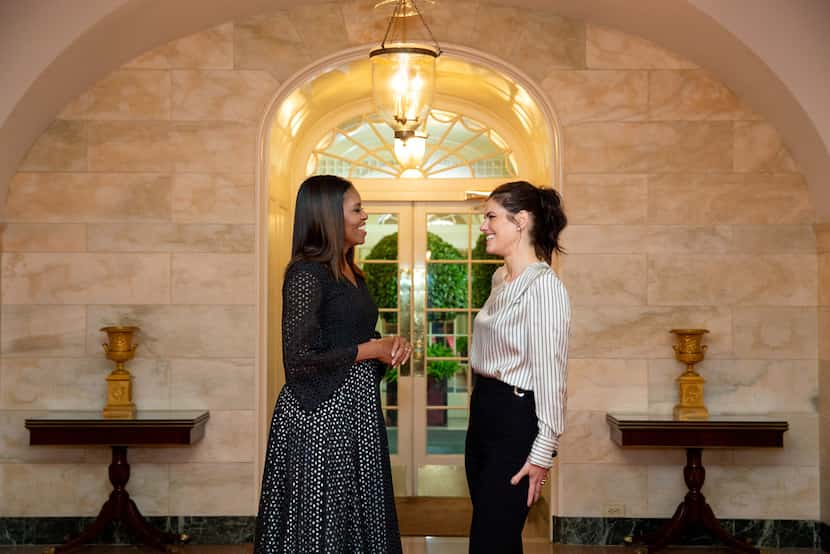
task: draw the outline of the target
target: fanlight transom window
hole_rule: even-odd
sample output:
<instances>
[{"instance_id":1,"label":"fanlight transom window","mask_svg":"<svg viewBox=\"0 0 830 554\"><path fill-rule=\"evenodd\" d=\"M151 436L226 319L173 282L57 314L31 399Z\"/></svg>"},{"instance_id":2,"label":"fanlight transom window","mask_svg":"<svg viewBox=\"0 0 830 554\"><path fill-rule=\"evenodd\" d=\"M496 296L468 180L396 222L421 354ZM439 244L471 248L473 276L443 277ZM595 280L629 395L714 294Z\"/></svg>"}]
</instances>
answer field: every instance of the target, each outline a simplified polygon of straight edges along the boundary
<instances>
[{"instance_id":1,"label":"fanlight transom window","mask_svg":"<svg viewBox=\"0 0 830 554\"><path fill-rule=\"evenodd\" d=\"M393 130L375 114L365 114L346 121L325 134L311 153L307 167L307 174L333 174L348 178L369 179L420 178L438 179L514 177L518 174L514 154L505 141L496 131L466 116L442 110L431 110L426 125L427 140L423 161L417 169L403 167L395 157Z\"/></svg>"}]
</instances>

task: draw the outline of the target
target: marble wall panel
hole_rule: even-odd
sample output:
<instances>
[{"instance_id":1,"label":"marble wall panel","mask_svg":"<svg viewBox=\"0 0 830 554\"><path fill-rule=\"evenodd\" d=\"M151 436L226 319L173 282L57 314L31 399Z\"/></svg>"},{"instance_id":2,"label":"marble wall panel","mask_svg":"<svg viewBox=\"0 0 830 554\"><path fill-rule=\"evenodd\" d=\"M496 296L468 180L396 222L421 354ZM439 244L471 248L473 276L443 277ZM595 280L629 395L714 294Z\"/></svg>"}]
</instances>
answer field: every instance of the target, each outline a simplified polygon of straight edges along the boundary
<instances>
[{"instance_id":1,"label":"marble wall panel","mask_svg":"<svg viewBox=\"0 0 830 554\"><path fill-rule=\"evenodd\" d=\"M43 224L33 223L29 224L23 223L17 224L11 223L4 225L0 237L0 251L9 252L82 252L86 250L86 242L87 230L85 225L79 224Z\"/></svg>"},{"instance_id":2,"label":"marble wall panel","mask_svg":"<svg viewBox=\"0 0 830 554\"><path fill-rule=\"evenodd\" d=\"M138 69L161 69L184 68L219 69L229 69L233 68L234 55L233 50L234 24L229 22L170 42L162 46L144 53L125 65L125 68Z\"/></svg>"},{"instance_id":3,"label":"marble wall panel","mask_svg":"<svg viewBox=\"0 0 830 554\"><path fill-rule=\"evenodd\" d=\"M60 116L65 119L114 120L165 120L170 118L171 79L169 71L149 70L116 70L99 81L64 108Z\"/></svg>"},{"instance_id":4,"label":"marble wall panel","mask_svg":"<svg viewBox=\"0 0 830 554\"><path fill-rule=\"evenodd\" d=\"M586 57L587 67L594 69L695 69L696 65L657 45L640 37L634 36L612 28L596 25L588 24L586 34Z\"/></svg>"},{"instance_id":5,"label":"marble wall panel","mask_svg":"<svg viewBox=\"0 0 830 554\"><path fill-rule=\"evenodd\" d=\"M763 121L740 121L735 123L734 170L740 172L759 172L786 173L799 171L797 165L776 129L768 123Z\"/></svg>"},{"instance_id":6,"label":"marble wall panel","mask_svg":"<svg viewBox=\"0 0 830 554\"><path fill-rule=\"evenodd\" d=\"M14 502L0 502L0 516L12 516L16 517L35 516L95 516L100 510L102 504L112 490L107 478L107 466L96 464L59 464L0 464L0 498L14 499Z\"/></svg>"},{"instance_id":7,"label":"marble wall panel","mask_svg":"<svg viewBox=\"0 0 830 554\"><path fill-rule=\"evenodd\" d=\"M441 2L429 7L425 6L423 15L431 31L439 42L450 42L458 44L470 44L474 35L477 15L482 6L478 1L456 0L452 2ZM387 18L380 21L380 32L377 32L377 19L372 20L373 26L366 29L371 32L361 43L377 43L384 33L389 11L375 10L379 16L383 15ZM350 38L354 38L354 33L350 30ZM343 10L345 17L346 9L344 5Z\"/></svg>"},{"instance_id":8,"label":"marble wall panel","mask_svg":"<svg viewBox=\"0 0 830 554\"><path fill-rule=\"evenodd\" d=\"M114 223L110 224L91 224L88 228L88 249L92 252L212 252L235 253L252 253L255 248L255 229L253 225L154 223L147 224L125 223Z\"/></svg>"},{"instance_id":9,"label":"marble wall panel","mask_svg":"<svg viewBox=\"0 0 830 554\"><path fill-rule=\"evenodd\" d=\"M649 72L648 89L648 99L649 115L652 120L738 120L757 119L750 109L728 88L703 70L657 70Z\"/></svg>"},{"instance_id":10,"label":"marble wall panel","mask_svg":"<svg viewBox=\"0 0 830 554\"><path fill-rule=\"evenodd\" d=\"M683 255L724 253L733 251L735 230L733 226L722 225L648 225L644 244L645 250L651 254L674 254Z\"/></svg>"},{"instance_id":11,"label":"marble wall panel","mask_svg":"<svg viewBox=\"0 0 830 554\"><path fill-rule=\"evenodd\" d=\"M819 455L819 419L818 415L796 414L783 414L771 413L771 417L779 417L787 421L790 429L784 434L784 448L748 449L736 449L734 453L735 464L743 466L795 466L812 467L818 465Z\"/></svg>"},{"instance_id":12,"label":"marble wall panel","mask_svg":"<svg viewBox=\"0 0 830 554\"><path fill-rule=\"evenodd\" d=\"M25 419L45 415L47 411L29 410L0 410L0 465L8 463L83 463L108 464L111 459L111 449L105 446L96 448L84 447L29 446L29 432L25 427Z\"/></svg>"},{"instance_id":13,"label":"marble wall panel","mask_svg":"<svg viewBox=\"0 0 830 554\"><path fill-rule=\"evenodd\" d=\"M817 408L818 386L816 360L711 359L707 358L696 367L705 380L705 403L712 414L765 414L769 412L795 414L815 415ZM648 410L657 413L669 413L678 400L678 390L675 380L685 368L675 359L649 359L648 380Z\"/></svg>"},{"instance_id":14,"label":"marble wall panel","mask_svg":"<svg viewBox=\"0 0 830 554\"><path fill-rule=\"evenodd\" d=\"M573 357L616 358L657 358L671 353L674 340L669 330L674 328L693 327L704 327L711 331L707 356L714 357L732 356L733 350L732 313L728 308L710 307L641 307L575 306L572 313L569 354Z\"/></svg>"},{"instance_id":15,"label":"marble wall panel","mask_svg":"<svg viewBox=\"0 0 830 554\"><path fill-rule=\"evenodd\" d=\"M470 46L484 51L493 53L500 52L501 57L506 57L510 53L514 51L518 43L519 35L516 31L523 22L523 12L520 8L488 4L481 4L475 13L475 21L473 31L470 38Z\"/></svg>"},{"instance_id":16,"label":"marble wall panel","mask_svg":"<svg viewBox=\"0 0 830 554\"><path fill-rule=\"evenodd\" d=\"M795 224L800 225L811 224L814 217L805 180L799 175L772 175L723 173L710 175L680 174L653 175L649 177L649 219L650 223L671 224L681 221L687 224L707 225L714 224Z\"/></svg>"},{"instance_id":17,"label":"marble wall panel","mask_svg":"<svg viewBox=\"0 0 830 554\"><path fill-rule=\"evenodd\" d=\"M646 175L623 175L571 174L566 177L563 193L564 204L570 225L603 224L635 225L645 223L647 216L648 181Z\"/></svg>"},{"instance_id":18,"label":"marble wall panel","mask_svg":"<svg viewBox=\"0 0 830 554\"><path fill-rule=\"evenodd\" d=\"M391 9L375 9L373 5L357 0L344 0L340 5L345 30L350 44L354 45L379 43L386 30ZM433 10L423 14L436 37L441 40L438 27L434 25L431 17ZM454 2L448 4L444 3L434 8L450 8L455 4L467 2ZM467 26L471 28L471 22L466 21ZM469 36L470 31L468 27L466 35Z\"/></svg>"},{"instance_id":19,"label":"marble wall panel","mask_svg":"<svg viewBox=\"0 0 830 554\"><path fill-rule=\"evenodd\" d=\"M543 90L548 94L557 110L561 123L566 124L593 121L638 121L648 119L648 71L626 71L558 70L549 72L541 84Z\"/></svg>"},{"instance_id":20,"label":"marble wall panel","mask_svg":"<svg viewBox=\"0 0 830 554\"><path fill-rule=\"evenodd\" d=\"M186 514L194 516L228 515L249 515L255 513L258 499L253 476L253 463L228 463L224 464L193 463L189 464L174 464L170 466L170 514Z\"/></svg>"},{"instance_id":21,"label":"marble wall panel","mask_svg":"<svg viewBox=\"0 0 830 554\"><path fill-rule=\"evenodd\" d=\"M5 304L0 307L0 315L3 324L0 330L0 352L5 356L83 356L85 351L85 307L77 305L19 305Z\"/></svg>"},{"instance_id":22,"label":"marble wall panel","mask_svg":"<svg viewBox=\"0 0 830 554\"><path fill-rule=\"evenodd\" d=\"M817 307L817 324L818 346L818 356L820 360L826 360L830 359L830 340L827 339L830 337L830 307L824 306Z\"/></svg>"},{"instance_id":23,"label":"marble wall panel","mask_svg":"<svg viewBox=\"0 0 830 554\"><path fill-rule=\"evenodd\" d=\"M567 225L561 236L562 243L568 254L606 254L639 253L644 252L648 230L645 225Z\"/></svg>"},{"instance_id":24,"label":"marble wall panel","mask_svg":"<svg viewBox=\"0 0 830 554\"><path fill-rule=\"evenodd\" d=\"M816 520L819 513L818 497L819 477L817 467L784 466L780 467L740 467L708 466L707 471L707 479L703 491L714 512L723 518L799 519Z\"/></svg>"},{"instance_id":25,"label":"marble wall panel","mask_svg":"<svg viewBox=\"0 0 830 554\"><path fill-rule=\"evenodd\" d=\"M598 517L603 515L603 506L611 504L625 505L625 517L640 517L646 515L648 510L647 491L648 476L646 467L620 464L560 464L559 468L560 478L559 487L560 493L567 501L562 503L562 516L591 516Z\"/></svg>"},{"instance_id":26,"label":"marble wall panel","mask_svg":"<svg viewBox=\"0 0 830 554\"><path fill-rule=\"evenodd\" d=\"M279 81L283 81L301 68L311 63L313 59L307 51L301 37L291 21L288 12L278 11L272 13L245 18L235 22L233 35L234 47L234 63L236 69L260 69L269 71Z\"/></svg>"},{"instance_id":27,"label":"marble wall panel","mask_svg":"<svg viewBox=\"0 0 830 554\"><path fill-rule=\"evenodd\" d=\"M177 120L230 121L259 123L272 97L278 88L278 84L269 73L262 71L234 70L173 70L172 75L172 117Z\"/></svg>"},{"instance_id":28,"label":"marble wall panel","mask_svg":"<svg viewBox=\"0 0 830 554\"><path fill-rule=\"evenodd\" d=\"M82 121L69 121L57 118L34 143L19 166L19 171L87 171L87 142L86 123Z\"/></svg>"},{"instance_id":29,"label":"marble wall panel","mask_svg":"<svg viewBox=\"0 0 830 554\"><path fill-rule=\"evenodd\" d=\"M317 59L347 48L351 46L339 2L325 2L323 3L296 3L289 11L289 18L312 59ZM377 40L383 37L380 35Z\"/></svg>"},{"instance_id":30,"label":"marble wall panel","mask_svg":"<svg viewBox=\"0 0 830 554\"><path fill-rule=\"evenodd\" d=\"M654 128L651 124L633 123L613 123L587 123L569 126L564 129L564 142L569 146L565 151L564 167L567 173L641 173L649 171L652 167L656 156L657 146L654 141Z\"/></svg>"},{"instance_id":31,"label":"marble wall panel","mask_svg":"<svg viewBox=\"0 0 830 554\"><path fill-rule=\"evenodd\" d=\"M9 304L127 304L133 303L162 304L170 302L170 259L166 254L65 254L43 253L8 253L2 255L2 303Z\"/></svg>"},{"instance_id":32,"label":"marble wall panel","mask_svg":"<svg viewBox=\"0 0 830 554\"><path fill-rule=\"evenodd\" d=\"M145 516L168 516L174 513L170 511L170 485L169 466L163 463L153 464L143 464L131 459L129 487L130 496ZM132 459L132 448L130 452Z\"/></svg>"},{"instance_id":33,"label":"marble wall panel","mask_svg":"<svg viewBox=\"0 0 830 554\"><path fill-rule=\"evenodd\" d=\"M174 166L177 172L208 172L251 173L255 170L257 132L255 125L232 122L201 122L185 123L177 122L172 127L170 133L170 146L175 154Z\"/></svg>"},{"instance_id":34,"label":"marble wall panel","mask_svg":"<svg viewBox=\"0 0 830 554\"><path fill-rule=\"evenodd\" d=\"M645 255L622 254L570 254L562 261L560 273L566 286L572 305L646 305L646 289L647 261Z\"/></svg>"},{"instance_id":35,"label":"marble wall panel","mask_svg":"<svg viewBox=\"0 0 830 554\"><path fill-rule=\"evenodd\" d=\"M240 410L251 409L255 404L256 381L253 358L225 359L196 359L174 358L170 360L171 366L171 397L175 405L181 409Z\"/></svg>"},{"instance_id":36,"label":"marble wall panel","mask_svg":"<svg viewBox=\"0 0 830 554\"><path fill-rule=\"evenodd\" d=\"M258 455L256 442L257 424L255 411L226 411L212 410L205 431L205 435L203 439L187 448L134 448L129 452L133 462L162 464L166 463L177 464L198 462L213 463L229 463L254 462Z\"/></svg>"},{"instance_id":37,"label":"marble wall panel","mask_svg":"<svg viewBox=\"0 0 830 554\"><path fill-rule=\"evenodd\" d=\"M830 306L830 255L822 253L818 255L818 302L819 306ZM823 357L822 357L822 359L828 359Z\"/></svg>"},{"instance_id":38,"label":"marble wall panel","mask_svg":"<svg viewBox=\"0 0 830 554\"><path fill-rule=\"evenodd\" d=\"M87 351L96 351L100 341L97 329L104 326L118 324L136 325L141 327L140 344L136 357L189 358L230 358L253 357L256 345L256 311L254 306L231 306L173 305L168 306L135 305L131 306L88 306L87 311Z\"/></svg>"},{"instance_id":39,"label":"marble wall panel","mask_svg":"<svg viewBox=\"0 0 830 554\"><path fill-rule=\"evenodd\" d=\"M749 255L735 254L713 255L656 254L648 257L648 305L724 305L815 306L817 300L816 255Z\"/></svg>"},{"instance_id":40,"label":"marble wall panel","mask_svg":"<svg viewBox=\"0 0 830 554\"><path fill-rule=\"evenodd\" d=\"M816 236L817 251L820 253L830 253L830 224L824 223L817 223L813 225Z\"/></svg>"},{"instance_id":41,"label":"marble wall panel","mask_svg":"<svg viewBox=\"0 0 830 554\"><path fill-rule=\"evenodd\" d=\"M169 176L161 174L137 174L115 173L87 174L50 173L18 173L11 180L6 212L8 221L56 222L139 221L162 221L171 219L171 201L172 181Z\"/></svg>"},{"instance_id":42,"label":"marble wall panel","mask_svg":"<svg viewBox=\"0 0 830 554\"><path fill-rule=\"evenodd\" d=\"M256 261L252 254L235 254L177 253L172 256L171 278L172 282L172 304L247 304L252 305L256 303Z\"/></svg>"},{"instance_id":43,"label":"marble wall panel","mask_svg":"<svg viewBox=\"0 0 830 554\"><path fill-rule=\"evenodd\" d=\"M180 223L254 223L256 218L254 180L253 174L188 174L175 176L173 182L173 220Z\"/></svg>"},{"instance_id":44,"label":"marble wall panel","mask_svg":"<svg viewBox=\"0 0 830 554\"><path fill-rule=\"evenodd\" d=\"M103 172L107 171L116 172L168 172L173 171L176 153L174 149L177 145L171 142L169 121L97 121L89 123L88 134L88 163L90 171Z\"/></svg>"},{"instance_id":45,"label":"marble wall panel","mask_svg":"<svg viewBox=\"0 0 830 554\"><path fill-rule=\"evenodd\" d=\"M830 417L821 417L819 421L820 443L819 473L820 477L820 520L826 524L830 521L830 477L830 442Z\"/></svg>"},{"instance_id":46,"label":"marble wall panel","mask_svg":"<svg viewBox=\"0 0 830 554\"><path fill-rule=\"evenodd\" d=\"M105 359L103 351L99 357L70 358L12 357L0 359L0 368L4 385L0 395L0 407L5 410L86 410L102 408L106 402L106 377L114 367L113 363ZM142 359L135 358L127 365L134 377L134 401L140 409L170 409L169 388L169 365L165 360Z\"/></svg>"},{"instance_id":47,"label":"marble wall panel","mask_svg":"<svg viewBox=\"0 0 830 554\"><path fill-rule=\"evenodd\" d=\"M734 225L733 230L733 251L748 253L770 253L775 252L804 253L815 254L817 248L815 232L811 225Z\"/></svg>"},{"instance_id":48,"label":"marble wall panel","mask_svg":"<svg viewBox=\"0 0 830 554\"><path fill-rule=\"evenodd\" d=\"M520 15L520 24L524 32L516 33L518 35L515 47L508 55L508 59L520 67L533 79L540 82L553 69L581 69L585 67L585 23L579 20L571 19L543 11L526 11ZM498 43L492 42L489 49L498 48Z\"/></svg>"},{"instance_id":49,"label":"marble wall panel","mask_svg":"<svg viewBox=\"0 0 830 554\"><path fill-rule=\"evenodd\" d=\"M568 410L581 411L599 410L627 412L645 412L648 408L648 365L646 360L632 359L574 358L570 357L567 368Z\"/></svg>"},{"instance_id":50,"label":"marble wall panel","mask_svg":"<svg viewBox=\"0 0 830 554\"><path fill-rule=\"evenodd\" d=\"M652 140L656 146L656 153L649 167L652 172L710 173L722 171L730 171L733 166L733 146L734 138L732 122L688 122L677 121L654 124Z\"/></svg>"},{"instance_id":51,"label":"marble wall panel","mask_svg":"<svg viewBox=\"0 0 830 554\"><path fill-rule=\"evenodd\" d=\"M816 359L818 351L817 332L817 314L815 308L801 307L735 307L733 317L735 354L740 358L757 359Z\"/></svg>"}]
</instances>

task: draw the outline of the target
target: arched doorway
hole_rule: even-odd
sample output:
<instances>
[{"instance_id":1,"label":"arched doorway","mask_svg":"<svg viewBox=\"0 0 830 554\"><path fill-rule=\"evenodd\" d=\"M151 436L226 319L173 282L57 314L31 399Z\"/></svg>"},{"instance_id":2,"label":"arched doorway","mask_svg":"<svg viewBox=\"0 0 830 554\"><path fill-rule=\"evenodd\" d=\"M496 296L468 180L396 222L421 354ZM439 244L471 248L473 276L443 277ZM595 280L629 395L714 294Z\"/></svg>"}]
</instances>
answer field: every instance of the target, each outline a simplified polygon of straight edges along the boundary
<instances>
[{"instance_id":1,"label":"arched doorway","mask_svg":"<svg viewBox=\"0 0 830 554\"><path fill-rule=\"evenodd\" d=\"M467 359L472 320L489 292L490 277L497 261L486 257L478 229L480 199L500 183L518 178L557 187L561 185L560 135L555 115L529 80L499 60L468 49L444 45L445 54L439 61L436 100L428 128L429 138L421 172L404 171L395 161L390 132L376 118L371 100L371 71L364 49L351 50L318 63L282 86L261 128L259 176L260 314L260 373L262 410L260 441L264 447L270 411L283 380L279 331L281 276L289 255L292 213L297 186L310 173L336 173L351 179L360 191L370 217L368 242L357 253L381 309L379 332L409 336L416 349L411 362L397 372L389 371L382 390L402 532L420 535L465 535L469 522L469 505L463 468L463 448L471 377ZM526 532L532 536L548 536L554 489L534 509Z\"/></svg>"}]
</instances>

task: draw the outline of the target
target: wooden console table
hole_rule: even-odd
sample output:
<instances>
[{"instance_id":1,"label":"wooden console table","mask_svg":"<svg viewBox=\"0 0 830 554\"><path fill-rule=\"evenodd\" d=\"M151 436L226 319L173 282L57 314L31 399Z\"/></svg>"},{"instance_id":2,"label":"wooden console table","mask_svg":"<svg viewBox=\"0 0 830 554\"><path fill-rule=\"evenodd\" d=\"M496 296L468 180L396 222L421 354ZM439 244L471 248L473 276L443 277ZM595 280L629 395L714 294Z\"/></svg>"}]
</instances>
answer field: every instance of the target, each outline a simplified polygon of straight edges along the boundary
<instances>
[{"instance_id":1,"label":"wooden console table","mask_svg":"<svg viewBox=\"0 0 830 554\"><path fill-rule=\"evenodd\" d=\"M25 426L30 431L30 445L89 446L110 446L112 450L112 461L109 467L109 477L113 490L94 521L77 536L50 550L56 554L69 552L94 539L112 522L120 521L144 543L163 551L170 550L168 544L187 541L188 536L158 531L146 521L124 487L130 477L130 467L127 460L127 450L129 446L185 446L193 444L202 438L210 414L205 411L139 411L134 419L104 419L100 412L73 411L69 412L50 412L44 416L26 419Z\"/></svg>"},{"instance_id":2,"label":"wooden console table","mask_svg":"<svg viewBox=\"0 0 830 554\"><path fill-rule=\"evenodd\" d=\"M743 552L759 554L760 550L749 543L738 539L722 528L701 491L705 477L705 470L702 463L702 449L707 448L783 447L783 434L788 428L788 422L759 416L712 416L708 420L686 421L674 420L670 417L644 414L607 414L611 440L621 447L666 448L686 448L686 464L683 471L688 491L669 522L656 532L633 538L633 542L644 545L648 552L655 552L665 547L691 525L700 524L727 546Z\"/></svg>"}]
</instances>

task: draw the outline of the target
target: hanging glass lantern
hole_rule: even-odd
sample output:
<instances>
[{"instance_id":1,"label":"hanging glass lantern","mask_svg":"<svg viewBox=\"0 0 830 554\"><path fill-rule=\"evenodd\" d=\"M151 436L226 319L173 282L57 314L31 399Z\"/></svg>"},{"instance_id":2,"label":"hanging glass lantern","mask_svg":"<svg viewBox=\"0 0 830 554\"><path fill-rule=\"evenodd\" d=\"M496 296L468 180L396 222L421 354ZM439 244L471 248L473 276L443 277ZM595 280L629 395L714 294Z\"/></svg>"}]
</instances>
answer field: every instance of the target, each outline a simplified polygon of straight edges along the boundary
<instances>
[{"instance_id":1,"label":"hanging glass lantern","mask_svg":"<svg viewBox=\"0 0 830 554\"><path fill-rule=\"evenodd\" d=\"M394 153L397 160L402 167L406 169L416 168L420 166L424 158L426 147L426 135L414 134L406 138L394 138Z\"/></svg>"},{"instance_id":2,"label":"hanging glass lantern","mask_svg":"<svg viewBox=\"0 0 830 554\"><path fill-rule=\"evenodd\" d=\"M393 129L396 138L405 139L413 136L418 128L423 126L433 102L435 90L435 60L441 53L440 47L429 29L414 0L396 0L395 8L380 46L371 51L373 97L379 115ZM421 38L425 33L431 43L423 42ZM410 18L416 20L413 25L407 25Z\"/></svg>"}]
</instances>

